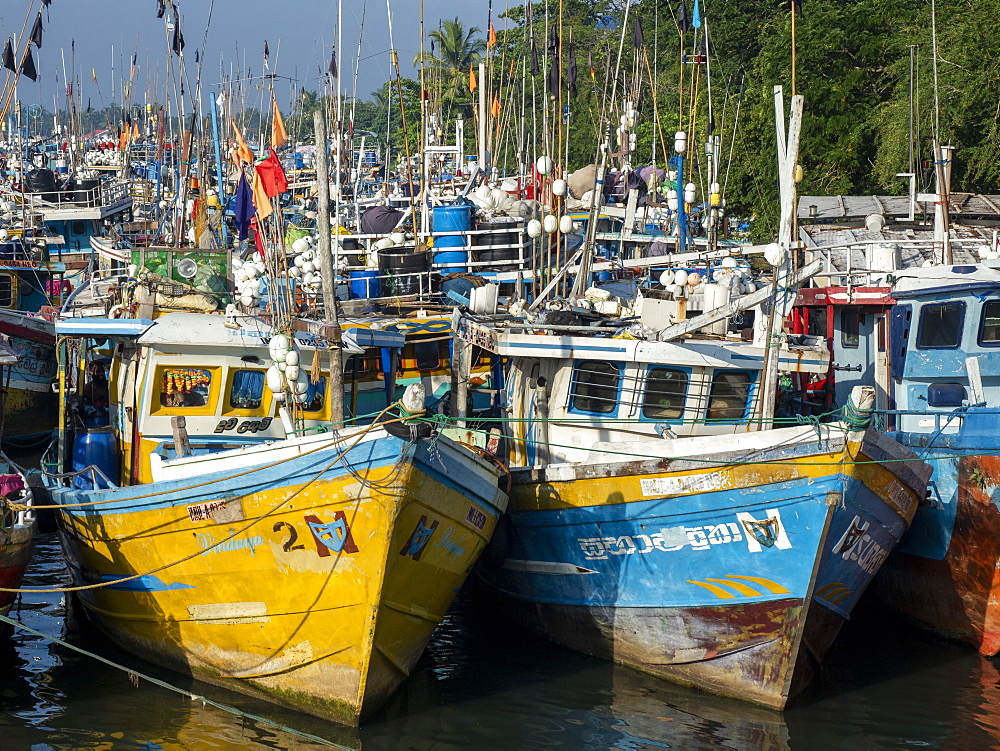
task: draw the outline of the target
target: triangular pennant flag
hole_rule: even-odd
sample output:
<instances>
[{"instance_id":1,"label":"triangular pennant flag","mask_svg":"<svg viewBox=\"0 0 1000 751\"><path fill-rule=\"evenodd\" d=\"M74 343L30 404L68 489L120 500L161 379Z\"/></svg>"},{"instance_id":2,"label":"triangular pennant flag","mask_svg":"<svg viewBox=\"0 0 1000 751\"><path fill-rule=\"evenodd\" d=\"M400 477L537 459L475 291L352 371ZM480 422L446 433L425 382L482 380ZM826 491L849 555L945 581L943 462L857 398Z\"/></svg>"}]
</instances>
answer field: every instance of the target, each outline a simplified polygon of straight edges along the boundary
<instances>
[{"instance_id":1,"label":"triangular pennant flag","mask_svg":"<svg viewBox=\"0 0 1000 751\"><path fill-rule=\"evenodd\" d=\"M254 170L252 185L252 194L253 202L256 208L256 215L259 227L259 222L265 219L273 213L273 209L260 175L258 171Z\"/></svg>"},{"instance_id":2,"label":"triangular pennant flag","mask_svg":"<svg viewBox=\"0 0 1000 751\"><path fill-rule=\"evenodd\" d=\"M254 155L244 139L241 132L233 119L230 122L236 136L237 144L236 154L237 158L249 164L253 164Z\"/></svg>"},{"instance_id":3,"label":"triangular pennant flag","mask_svg":"<svg viewBox=\"0 0 1000 751\"><path fill-rule=\"evenodd\" d=\"M285 126L275 97L272 94L273 114L272 132L271 145L274 150L280 149L288 140Z\"/></svg>"},{"instance_id":4,"label":"triangular pennant flag","mask_svg":"<svg viewBox=\"0 0 1000 751\"><path fill-rule=\"evenodd\" d=\"M537 47L533 35L530 40L531 58L531 72L532 76L537 76L540 71Z\"/></svg>"},{"instance_id":5,"label":"triangular pennant flag","mask_svg":"<svg viewBox=\"0 0 1000 751\"><path fill-rule=\"evenodd\" d=\"M645 46L643 31L639 18L637 16L634 21L633 32L633 39L634 47L639 48Z\"/></svg>"},{"instance_id":6,"label":"triangular pennant flag","mask_svg":"<svg viewBox=\"0 0 1000 751\"><path fill-rule=\"evenodd\" d=\"M568 49L568 58L567 81L569 90L574 94L576 93L577 65L575 51L573 44L571 43Z\"/></svg>"},{"instance_id":7,"label":"triangular pennant flag","mask_svg":"<svg viewBox=\"0 0 1000 751\"><path fill-rule=\"evenodd\" d=\"M268 199L288 190L288 183L283 168L273 148L268 157L255 166L255 170L261 181Z\"/></svg>"},{"instance_id":8,"label":"triangular pennant flag","mask_svg":"<svg viewBox=\"0 0 1000 751\"><path fill-rule=\"evenodd\" d=\"M338 69L336 59L336 52L335 47L331 53L330 64L329 62L328 71L330 77L335 79L338 78Z\"/></svg>"},{"instance_id":9,"label":"triangular pennant flag","mask_svg":"<svg viewBox=\"0 0 1000 751\"><path fill-rule=\"evenodd\" d=\"M40 49L42 46L42 38L43 28L42 24L41 11L39 13L32 28L29 39L30 42L34 43L36 47Z\"/></svg>"},{"instance_id":10,"label":"triangular pennant flag","mask_svg":"<svg viewBox=\"0 0 1000 751\"><path fill-rule=\"evenodd\" d=\"M699 0L694 0L693 11L692 13L691 24L694 28L700 28L702 25L702 20L701 16Z\"/></svg>"},{"instance_id":11,"label":"triangular pennant flag","mask_svg":"<svg viewBox=\"0 0 1000 751\"><path fill-rule=\"evenodd\" d=\"M690 25L686 8L686 0L681 0L678 8L677 17L677 24L679 31L684 32L689 31Z\"/></svg>"},{"instance_id":12,"label":"triangular pennant flag","mask_svg":"<svg viewBox=\"0 0 1000 751\"><path fill-rule=\"evenodd\" d=\"M11 71L16 71L17 69L10 38L8 39L4 48L2 56L2 61L3 67Z\"/></svg>"},{"instance_id":13,"label":"triangular pennant flag","mask_svg":"<svg viewBox=\"0 0 1000 751\"><path fill-rule=\"evenodd\" d=\"M474 93L477 87L477 79L474 70L473 66L470 65L469 74L469 87L470 93Z\"/></svg>"},{"instance_id":14,"label":"triangular pennant flag","mask_svg":"<svg viewBox=\"0 0 1000 751\"><path fill-rule=\"evenodd\" d=\"M21 71L21 74L33 81L37 81L37 73L31 52L30 45L25 52L26 52Z\"/></svg>"},{"instance_id":15,"label":"triangular pennant flag","mask_svg":"<svg viewBox=\"0 0 1000 751\"><path fill-rule=\"evenodd\" d=\"M494 26L492 22L489 22L489 27L487 43L487 49L489 49L496 45L497 41L497 37Z\"/></svg>"},{"instance_id":16,"label":"triangular pennant flag","mask_svg":"<svg viewBox=\"0 0 1000 751\"><path fill-rule=\"evenodd\" d=\"M592 49L588 54L588 63L590 76L592 80L596 80L596 74L593 62Z\"/></svg>"},{"instance_id":17,"label":"triangular pennant flag","mask_svg":"<svg viewBox=\"0 0 1000 751\"><path fill-rule=\"evenodd\" d=\"M184 39L180 28L179 17L175 23L172 41L172 51L179 56L183 56L183 49L185 45Z\"/></svg>"},{"instance_id":18,"label":"triangular pennant flag","mask_svg":"<svg viewBox=\"0 0 1000 751\"><path fill-rule=\"evenodd\" d=\"M164 0L158 0L159 5L156 18L161 18L165 15L166 9Z\"/></svg>"},{"instance_id":19,"label":"triangular pennant flag","mask_svg":"<svg viewBox=\"0 0 1000 751\"><path fill-rule=\"evenodd\" d=\"M501 111L501 107L499 97L495 94L492 105L491 109L491 113L494 118L499 117Z\"/></svg>"},{"instance_id":20,"label":"triangular pennant flag","mask_svg":"<svg viewBox=\"0 0 1000 751\"><path fill-rule=\"evenodd\" d=\"M269 70L269 49L267 41L265 40L264 50L263 55L263 63L265 68Z\"/></svg>"},{"instance_id":21,"label":"triangular pennant flag","mask_svg":"<svg viewBox=\"0 0 1000 751\"><path fill-rule=\"evenodd\" d=\"M253 202L253 194L245 175L241 169L237 187L234 211L234 219L238 232L238 240L244 240L249 237L250 222L256 212Z\"/></svg>"}]
</instances>

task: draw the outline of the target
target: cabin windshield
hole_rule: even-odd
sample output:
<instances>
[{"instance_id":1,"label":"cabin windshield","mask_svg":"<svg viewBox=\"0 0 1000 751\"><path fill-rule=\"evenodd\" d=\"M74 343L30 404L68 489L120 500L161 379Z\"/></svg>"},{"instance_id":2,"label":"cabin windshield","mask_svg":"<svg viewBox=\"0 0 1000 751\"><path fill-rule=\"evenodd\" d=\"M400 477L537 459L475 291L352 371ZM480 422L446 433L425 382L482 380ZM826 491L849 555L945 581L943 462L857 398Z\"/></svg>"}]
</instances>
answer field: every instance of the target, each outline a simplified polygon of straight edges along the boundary
<instances>
[{"instance_id":1,"label":"cabin windshield","mask_svg":"<svg viewBox=\"0 0 1000 751\"><path fill-rule=\"evenodd\" d=\"M749 373L738 371L722 371L714 374L710 391L706 416L708 420L717 421L736 421L742 419L746 412L750 392L751 378Z\"/></svg>"},{"instance_id":2,"label":"cabin windshield","mask_svg":"<svg viewBox=\"0 0 1000 751\"><path fill-rule=\"evenodd\" d=\"M0 307L6 308L10 308L14 307L14 289L12 277L8 274L0 274Z\"/></svg>"},{"instance_id":3,"label":"cabin windshield","mask_svg":"<svg viewBox=\"0 0 1000 751\"><path fill-rule=\"evenodd\" d=\"M176 408L204 407L208 402L211 385L212 376L209 370L190 368L168 368L163 371L160 393L160 402L161 406Z\"/></svg>"},{"instance_id":4,"label":"cabin windshield","mask_svg":"<svg viewBox=\"0 0 1000 751\"><path fill-rule=\"evenodd\" d=\"M233 373L231 390L229 398L229 407L235 409L259 409L262 403L265 375L263 371L253 370L238 370Z\"/></svg>"},{"instance_id":5,"label":"cabin windshield","mask_svg":"<svg viewBox=\"0 0 1000 751\"><path fill-rule=\"evenodd\" d=\"M682 370L667 368L655 367L648 370L642 408L642 415L647 418L665 420L678 420L684 412L684 402L688 384L688 374Z\"/></svg>"},{"instance_id":6,"label":"cabin windshield","mask_svg":"<svg viewBox=\"0 0 1000 751\"><path fill-rule=\"evenodd\" d=\"M921 308L917 341L918 349L953 349L960 346L965 307L963 302L950 302L949 303L925 305Z\"/></svg>"},{"instance_id":7,"label":"cabin windshield","mask_svg":"<svg viewBox=\"0 0 1000 751\"><path fill-rule=\"evenodd\" d=\"M619 401L618 395L622 369L620 364L603 361L583 360L576 363L572 375L570 408L574 411L597 414L609 414L615 412Z\"/></svg>"},{"instance_id":8,"label":"cabin windshield","mask_svg":"<svg viewBox=\"0 0 1000 751\"><path fill-rule=\"evenodd\" d=\"M1000 346L1000 300L993 300L986 302L983 306L978 343L982 346Z\"/></svg>"}]
</instances>

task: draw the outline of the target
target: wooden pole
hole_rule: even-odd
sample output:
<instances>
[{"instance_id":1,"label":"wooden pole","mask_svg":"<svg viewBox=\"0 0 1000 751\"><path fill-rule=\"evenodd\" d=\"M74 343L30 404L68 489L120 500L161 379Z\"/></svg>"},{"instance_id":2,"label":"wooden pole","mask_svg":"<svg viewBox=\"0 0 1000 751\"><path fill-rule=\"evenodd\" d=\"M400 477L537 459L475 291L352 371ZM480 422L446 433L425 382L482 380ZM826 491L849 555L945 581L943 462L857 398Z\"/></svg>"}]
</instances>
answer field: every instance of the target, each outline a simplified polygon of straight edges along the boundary
<instances>
[{"instance_id":1,"label":"wooden pole","mask_svg":"<svg viewBox=\"0 0 1000 751\"><path fill-rule=\"evenodd\" d=\"M324 315L327 321L333 325L336 333L335 341L330 342L330 381L331 419L334 424L342 424L344 419L343 358L340 340L340 330L336 302L334 263L331 247L329 176L327 160L327 142L326 124L322 108L314 112L315 141L316 145L318 251L323 262L320 267L323 287Z\"/></svg>"}]
</instances>

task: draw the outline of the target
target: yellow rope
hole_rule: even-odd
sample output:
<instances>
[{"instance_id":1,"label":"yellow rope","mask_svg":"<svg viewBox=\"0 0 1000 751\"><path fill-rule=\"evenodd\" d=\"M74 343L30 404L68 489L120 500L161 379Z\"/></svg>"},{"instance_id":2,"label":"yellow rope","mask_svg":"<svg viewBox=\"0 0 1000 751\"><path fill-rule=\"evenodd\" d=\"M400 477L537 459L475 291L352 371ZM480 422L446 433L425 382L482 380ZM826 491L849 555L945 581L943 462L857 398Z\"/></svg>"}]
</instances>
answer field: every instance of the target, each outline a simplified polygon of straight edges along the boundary
<instances>
[{"instance_id":1,"label":"yellow rope","mask_svg":"<svg viewBox=\"0 0 1000 751\"><path fill-rule=\"evenodd\" d=\"M70 587L38 588L0 588L0 592L62 593L96 589L119 584L157 573L192 559L242 534L259 522L272 515L316 481L341 459L365 437L371 428L376 426L374 424L367 430L359 434L351 445L347 447L313 477L264 514L252 520L243 527L215 543L180 559L145 572L109 581ZM388 411L393 405L389 405L379 416Z\"/></svg>"},{"instance_id":2,"label":"yellow rope","mask_svg":"<svg viewBox=\"0 0 1000 751\"><path fill-rule=\"evenodd\" d=\"M305 457L329 447L325 444L290 458L278 460L269 464L253 467L247 470L225 477L188 486L171 491L179 493L200 488L204 486L235 479L259 471L266 470L297 458ZM26 510L78 508L102 505L123 501L118 497L97 501L73 503L40 505L10 504L14 510ZM393 407L402 406L397 402L388 406L375 417L373 422L357 435L360 439L373 429L411 418L398 418L380 423L376 421ZM163 491L128 497L130 501L140 500L160 495ZM335 444L351 437L331 436L331 440Z\"/></svg>"}]
</instances>

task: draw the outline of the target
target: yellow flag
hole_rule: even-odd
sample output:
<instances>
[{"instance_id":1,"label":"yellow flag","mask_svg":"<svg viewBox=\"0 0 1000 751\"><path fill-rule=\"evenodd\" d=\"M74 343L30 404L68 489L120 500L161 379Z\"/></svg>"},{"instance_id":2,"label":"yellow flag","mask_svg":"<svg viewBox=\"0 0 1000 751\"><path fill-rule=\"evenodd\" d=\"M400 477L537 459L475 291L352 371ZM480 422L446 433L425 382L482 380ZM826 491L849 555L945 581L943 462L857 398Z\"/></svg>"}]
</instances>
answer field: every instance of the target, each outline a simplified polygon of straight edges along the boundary
<instances>
[{"instance_id":1,"label":"yellow flag","mask_svg":"<svg viewBox=\"0 0 1000 751\"><path fill-rule=\"evenodd\" d=\"M251 165L254 159L253 153L245 141L240 130L232 118L230 122L236 136L238 146L236 152L237 158Z\"/></svg>"},{"instance_id":2,"label":"yellow flag","mask_svg":"<svg viewBox=\"0 0 1000 751\"><path fill-rule=\"evenodd\" d=\"M470 66L469 77L469 87L470 93L473 93L477 87L477 79L474 70L473 66Z\"/></svg>"},{"instance_id":3,"label":"yellow flag","mask_svg":"<svg viewBox=\"0 0 1000 751\"><path fill-rule=\"evenodd\" d=\"M492 103L491 112L492 116L495 118L499 116L501 111L501 106L499 98L496 94Z\"/></svg>"},{"instance_id":4,"label":"yellow flag","mask_svg":"<svg viewBox=\"0 0 1000 751\"><path fill-rule=\"evenodd\" d=\"M255 168L252 184L252 194L254 206L256 207L258 220L260 221L265 219L273 213L271 202L267 195L265 188L259 174Z\"/></svg>"},{"instance_id":5,"label":"yellow flag","mask_svg":"<svg viewBox=\"0 0 1000 751\"><path fill-rule=\"evenodd\" d=\"M497 41L497 36L492 21L489 25L489 30L487 42L487 49L491 48L496 45Z\"/></svg>"},{"instance_id":6,"label":"yellow flag","mask_svg":"<svg viewBox=\"0 0 1000 751\"><path fill-rule=\"evenodd\" d=\"M271 144L273 149L277 150L281 148L288 140L284 122L275 98L272 94L273 112L273 118Z\"/></svg>"}]
</instances>

